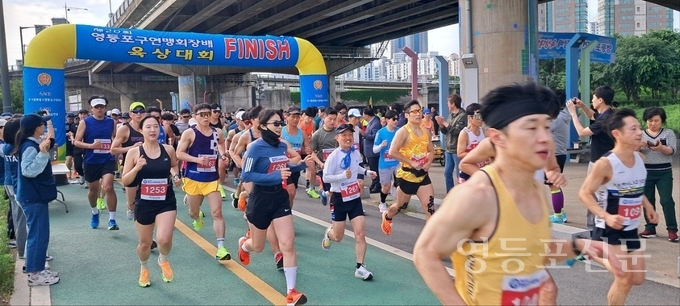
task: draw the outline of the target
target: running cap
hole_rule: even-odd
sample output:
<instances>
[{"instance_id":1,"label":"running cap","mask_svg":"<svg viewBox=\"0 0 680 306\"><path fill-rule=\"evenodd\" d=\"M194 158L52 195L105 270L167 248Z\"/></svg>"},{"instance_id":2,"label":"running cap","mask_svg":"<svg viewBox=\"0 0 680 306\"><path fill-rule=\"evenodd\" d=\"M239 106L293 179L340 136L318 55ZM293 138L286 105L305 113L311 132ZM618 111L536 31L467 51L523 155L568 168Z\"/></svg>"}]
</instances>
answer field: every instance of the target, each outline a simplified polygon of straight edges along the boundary
<instances>
[{"instance_id":1,"label":"running cap","mask_svg":"<svg viewBox=\"0 0 680 306\"><path fill-rule=\"evenodd\" d=\"M135 109L135 108L139 108L140 107L144 109L146 108L144 104L141 102L133 102L130 106L129 110L131 111Z\"/></svg>"},{"instance_id":2,"label":"running cap","mask_svg":"<svg viewBox=\"0 0 680 306\"><path fill-rule=\"evenodd\" d=\"M107 101L105 99L101 98L95 98L90 101L90 106L93 107L100 105L104 105L105 106L107 105Z\"/></svg>"}]
</instances>

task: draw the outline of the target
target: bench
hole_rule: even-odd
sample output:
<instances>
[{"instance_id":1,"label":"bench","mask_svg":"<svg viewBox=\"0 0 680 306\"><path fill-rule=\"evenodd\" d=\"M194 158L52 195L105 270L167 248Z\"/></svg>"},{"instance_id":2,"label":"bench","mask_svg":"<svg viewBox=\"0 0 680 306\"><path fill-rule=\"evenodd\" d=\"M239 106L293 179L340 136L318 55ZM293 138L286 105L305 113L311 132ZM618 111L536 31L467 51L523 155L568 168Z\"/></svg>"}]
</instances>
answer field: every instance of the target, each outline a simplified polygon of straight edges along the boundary
<instances>
[{"instance_id":1,"label":"bench","mask_svg":"<svg viewBox=\"0 0 680 306\"><path fill-rule=\"evenodd\" d=\"M569 154L569 158L570 162L577 163L582 163L581 159L585 160L582 162L589 162L590 160L590 148L581 148L579 149L569 149L567 150L567 154Z\"/></svg>"},{"instance_id":2,"label":"bench","mask_svg":"<svg viewBox=\"0 0 680 306\"><path fill-rule=\"evenodd\" d=\"M70 172L66 165L62 163L52 164L52 169L53 175L55 179L55 182L57 182L57 186L64 185L68 185L68 180L66 175ZM61 203L65 208L67 214L69 212L67 204L66 205L64 195L61 191L57 190L57 194L61 195L61 200L55 199L56 202ZM60 183L66 180L66 184Z\"/></svg>"}]
</instances>

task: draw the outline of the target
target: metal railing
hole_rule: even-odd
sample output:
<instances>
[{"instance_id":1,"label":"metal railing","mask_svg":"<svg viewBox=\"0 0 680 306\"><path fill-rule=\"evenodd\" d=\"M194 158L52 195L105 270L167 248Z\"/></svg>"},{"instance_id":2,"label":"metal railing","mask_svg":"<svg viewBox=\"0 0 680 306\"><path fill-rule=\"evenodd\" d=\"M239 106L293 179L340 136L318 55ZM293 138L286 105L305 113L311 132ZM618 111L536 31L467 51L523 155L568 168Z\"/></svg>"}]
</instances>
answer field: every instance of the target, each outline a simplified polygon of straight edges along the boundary
<instances>
[{"instance_id":1,"label":"metal railing","mask_svg":"<svg viewBox=\"0 0 680 306\"><path fill-rule=\"evenodd\" d=\"M317 49L320 51L324 58L374 58L371 52L370 48L354 47L341 47L321 46L317 46Z\"/></svg>"}]
</instances>

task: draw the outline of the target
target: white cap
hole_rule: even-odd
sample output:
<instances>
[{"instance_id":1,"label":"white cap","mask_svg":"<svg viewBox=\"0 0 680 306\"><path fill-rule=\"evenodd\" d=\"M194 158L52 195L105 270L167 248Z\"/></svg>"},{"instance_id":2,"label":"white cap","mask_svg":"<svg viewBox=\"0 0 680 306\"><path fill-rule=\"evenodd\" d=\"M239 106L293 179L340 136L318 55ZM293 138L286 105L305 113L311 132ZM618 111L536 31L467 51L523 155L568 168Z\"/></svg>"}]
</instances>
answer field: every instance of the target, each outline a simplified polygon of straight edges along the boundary
<instances>
[{"instance_id":1,"label":"white cap","mask_svg":"<svg viewBox=\"0 0 680 306\"><path fill-rule=\"evenodd\" d=\"M121 111L119 109L115 108L110 112L113 114L120 115L121 113Z\"/></svg>"},{"instance_id":2,"label":"white cap","mask_svg":"<svg viewBox=\"0 0 680 306\"><path fill-rule=\"evenodd\" d=\"M91 107L94 107L98 105L107 105L106 100L101 98L94 98L96 99L92 99L90 102Z\"/></svg>"},{"instance_id":3,"label":"white cap","mask_svg":"<svg viewBox=\"0 0 680 306\"><path fill-rule=\"evenodd\" d=\"M242 117L244 113L245 115L245 111L240 111L235 114L235 118L238 120L243 120Z\"/></svg>"},{"instance_id":4,"label":"white cap","mask_svg":"<svg viewBox=\"0 0 680 306\"><path fill-rule=\"evenodd\" d=\"M356 117L358 118L362 116L360 111L359 110L354 108L355 109L350 109L348 112L348 117Z\"/></svg>"},{"instance_id":5,"label":"white cap","mask_svg":"<svg viewBox=\"0 0 680 306\"><path fill-rule=\"evenodd\" d=\"M195 118L191 118L188 123L189 126L192 127L196 125L197 125L198 122L197 121Z\"/></svg>"},{"instance_id":6,"label":"white cap","mask_svg":"<svg viewBox=\"0 0 680 306\"><path fill-rule=\"evenodd\" d=\"M109 116L110 117L112 113L112 112L110 109L108 112L107 110L106 116Z\"/></svg>"}]
</instances>

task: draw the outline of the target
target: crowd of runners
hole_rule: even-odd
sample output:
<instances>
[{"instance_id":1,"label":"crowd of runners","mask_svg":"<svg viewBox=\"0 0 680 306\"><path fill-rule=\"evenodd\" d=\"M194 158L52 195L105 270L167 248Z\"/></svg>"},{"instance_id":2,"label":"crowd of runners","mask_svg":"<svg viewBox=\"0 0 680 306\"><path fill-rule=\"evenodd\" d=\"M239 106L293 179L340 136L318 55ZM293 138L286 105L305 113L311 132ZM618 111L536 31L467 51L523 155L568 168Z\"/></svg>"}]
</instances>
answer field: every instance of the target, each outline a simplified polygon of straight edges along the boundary
<instances>
[{"instance_id":1,"label":"crowd of runners","mask_svg":"<svg viewBox=\"0 0 680 306\"><path fill-rule=\"evenodd\" d=\"M92 228L99 228L100 212L108 211L108 230L118 230L115 178L125 187L127 218L136 220L140 273L138 285L145 288L152 284L148 262L152 248L157 248L162 281L170 282L175 278L169 261L176 213L187 213L193 220L193 230L201 232L206 217L210 217L217 251L214 258L220 262L236 256L243 265L251 264L251 254L262 252L268 242L276 268L284 272L288 305L306 304L308 298L296 287L297 261L292 210L299 184L304 184L306 194L328 208L331 224L320 238L321 250L330 251L333 242L342 241L347 222L355 235L354 277L367 282L375 277L366 264L365 208L361 198L365 188L380 195L381 231L390 236L400 213L407 208L413 195L419 199L427 221L413 250L414 262L423 279L443 304L530 305L557 303L557 286L547 269L557 263L585 256L604 264L616 277L607 297L611 305L622 305L632 286L644 282L644 255L640 245L638 229L642 215L653 226L659 218L646 196L645 183L649 167L640 151L644 132L634 112L626 109L610 110L614 92L608 87L597 88L591 100L596 112L583 112L596 121L589 129L581 127L575 108L585 104L575 98L567 100L549 89L530 83L499 87L463 109L458 95L449 96L450 119L435 118L442 133L457 131L456 181L439 208L435 211L434 190L429 172L436 155L431 132L423 122L427 106L415 100L380 111L371 108L351 109L341 103L324 109L291 107L283 111L259 106L235 111L226 122L219 105L199 104L175 114L134 102L124 115L117 109L107 114L108 99L96 96L87 100L91 111L81 111L79 123L67 122L70 177L87 184ZM564 222L562 187L567 184L562 172L566 158L563 133L550 128L558 119L568 126L570 113L577 129L593 134L593 146L610 145L596 156L578 197L593 216L591 236L573 240L552 239L550 224ZM225 241L226 224L222 213L224 200L242 212L247 223L229 224L230 230L244 232L239 241ZM42 267L44 260L28 263L29 285L49 285L59 282L58 274ZM675 153L676 139L665 134L661 143L651 142L645 147L669 156ZM27 252L47 252L32 236L30 217ZM229 196L222 186L231 171L237 191ZM12 167L13 159L12 143L5 146L5 167ZM455 280L447 273L444 260L450 257L455 273ZM22 161L14 175L15 180L29 170ZM173 190L180 187L186 194L181 202ZM658 111L650 119L665 119L666 114ZM21 211L20 195L13 209ZM19 116L11 121L25 123ZM233 257L228 248L237 248Z\"/></svg>"}]
</instances>

